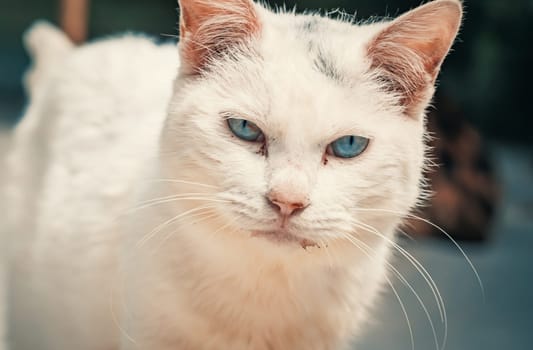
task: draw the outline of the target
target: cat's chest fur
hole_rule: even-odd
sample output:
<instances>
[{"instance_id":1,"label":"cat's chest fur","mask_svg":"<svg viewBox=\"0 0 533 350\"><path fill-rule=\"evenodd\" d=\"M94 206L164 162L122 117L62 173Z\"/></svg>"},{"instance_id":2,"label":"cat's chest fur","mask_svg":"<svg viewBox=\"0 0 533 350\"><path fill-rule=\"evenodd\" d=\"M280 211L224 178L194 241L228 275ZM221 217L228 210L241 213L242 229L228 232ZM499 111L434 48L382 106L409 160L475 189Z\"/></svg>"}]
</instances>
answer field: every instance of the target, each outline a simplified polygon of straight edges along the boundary
<instances>
[{"instance_id":1,"label":"cat's chest fur","mask_svg":"<svg viewBox=\"0 0 533 350\"><path fill-rule=\"evenodd\" d=\"M382 261L387 258L388 251L385 247L374 259L361 263L361 256L351 250L338 249L336 256L325 257L329 252L319 247L311 247L287 258L281 254L273 259L268 250L275 247L265 246L262 238L232 239L219 238L212 234L218 226L211 227L211 232L203 232L193 225L182 225L178 234L182 235L171 243L155 244L157 254L166 258L153 260L154 249L147 249L138 254L129 248L122 261L129 271L125 273L132 280L124 286L125 300L136 300L128 308L128 314L134 319L144 320L148 324L156 324L156 320L164 320L164 328L175 330L164 337L173 348L196 349L339 349L349 344L349 339L359 330L362 320L368 317L367 310L374 300L382 281ZM143 288L143 284L158 285L158 289ZM132 334L137 334L136 325L132 322ZM150 274L150 278L140 279L134 277ZM158 344L159 338L152 344L148 336L149 347Z\"/></svg>"}]
</instances>

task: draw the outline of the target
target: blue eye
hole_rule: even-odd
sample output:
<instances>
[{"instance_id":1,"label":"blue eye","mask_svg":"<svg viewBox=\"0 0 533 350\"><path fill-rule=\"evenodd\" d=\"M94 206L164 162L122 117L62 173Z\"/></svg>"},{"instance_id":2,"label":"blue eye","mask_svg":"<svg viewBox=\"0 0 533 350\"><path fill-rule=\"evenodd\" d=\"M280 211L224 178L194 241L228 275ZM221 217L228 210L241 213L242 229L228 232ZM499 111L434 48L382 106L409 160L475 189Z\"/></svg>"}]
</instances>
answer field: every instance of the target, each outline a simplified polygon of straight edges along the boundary
<instances>
[{"instance_id":1,"label":"blue eye","mask_svg":"<svg viewBox=\"0 0 533 350\"><path fill-rule=\"evenodd\" d=\"M349 136L345 136L334 141L328 148L328 152L340 158L352 158L356 157L365 151L369 143L369 139L364 137L351 135Z\"/></svg>"},{"instance_id":2,"label":"blue eye","mask_svg":"<svg viewBox=\"0 0 533 350\"><path fill-rule=\"evenodd\" d=\"M263 132L253 123L249 121L244 119L228 118L227 122L230 129L236 136L246 141L255 142L263 141L264 137Z\"/></svg>"}]
</instances>

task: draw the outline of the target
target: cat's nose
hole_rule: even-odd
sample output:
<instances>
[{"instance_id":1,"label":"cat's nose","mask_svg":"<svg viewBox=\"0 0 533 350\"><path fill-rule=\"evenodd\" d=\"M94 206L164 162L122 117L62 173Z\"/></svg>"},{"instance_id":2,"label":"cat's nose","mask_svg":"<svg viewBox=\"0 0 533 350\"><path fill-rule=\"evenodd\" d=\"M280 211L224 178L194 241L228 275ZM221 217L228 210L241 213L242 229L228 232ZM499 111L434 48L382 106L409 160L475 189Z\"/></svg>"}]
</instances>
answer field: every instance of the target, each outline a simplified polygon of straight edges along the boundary
<instances>
[{"instance_id":1,"label":"cat's nose","mask_svg":"<svg viewBox=\"0 0 533 350\"><path fill-rule=\"evenodd\" d=\"M297 212L302 210L309 206L310 202L308 197L304 195L287 193L283 192L273 191L269 191L266 196L271 206L278 210L281 216L286 218L292 215Z\"/></svg>"}]
</instances>

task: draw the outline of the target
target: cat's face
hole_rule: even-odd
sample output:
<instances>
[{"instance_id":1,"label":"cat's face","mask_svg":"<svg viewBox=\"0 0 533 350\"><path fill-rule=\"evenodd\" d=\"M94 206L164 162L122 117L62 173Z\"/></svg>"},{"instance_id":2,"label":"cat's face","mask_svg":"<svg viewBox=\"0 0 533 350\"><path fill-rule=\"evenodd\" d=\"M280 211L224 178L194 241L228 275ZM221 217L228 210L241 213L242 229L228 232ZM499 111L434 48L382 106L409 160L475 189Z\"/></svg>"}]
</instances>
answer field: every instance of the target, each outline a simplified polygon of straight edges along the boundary
<instances>
[{"instance_id":1,"label":"cat's face","mask_svg":"<svg viewBox=\"0 0 533 350\"><path fill-rule=\"evenodd\" d=\"M180 185L182 192L201 192L220 202L196 201L191 208L207 206L231 228L247 235L260 235L270 239L318 245L359 235L369 236L374 231L389 232L418 199L424 155L423 111L432 92L433 79L429 73L423 91L409 91L419 99L408 102L392 76L382 72L371 52L372 48L381 44L375 39L391 25L385 24L358 26L319 17L272 13L253 5L238 12L241 16L238 26L247 21L253 22L246 27L251 33L236 31L234 40L244 34L229 52L221 52L220 46L204 53L213 55L206 60L189 46L202 39L201 35L194 36L194 29L182 23L182 57L185 61L178 79L162 141L163 152L172 152L172 158L162 155L162 164L168 176L214 186ZM192 39L185 35L186 30L192 31ZM247 1L227 1L243 5ZM226 33L231 30L231 24L226 24Z\"/></svg>"}]
</instances>

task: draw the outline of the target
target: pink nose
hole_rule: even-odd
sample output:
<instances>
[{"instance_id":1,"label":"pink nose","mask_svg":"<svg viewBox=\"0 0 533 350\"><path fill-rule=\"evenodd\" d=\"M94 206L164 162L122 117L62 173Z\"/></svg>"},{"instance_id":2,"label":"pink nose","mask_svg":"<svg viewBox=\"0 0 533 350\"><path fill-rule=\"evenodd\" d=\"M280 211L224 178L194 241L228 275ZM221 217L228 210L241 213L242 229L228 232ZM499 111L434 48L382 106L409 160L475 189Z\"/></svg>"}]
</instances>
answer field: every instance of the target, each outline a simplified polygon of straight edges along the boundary
<instances>
[{"instance_id":1,"label":"pink nose","mask_svg":"<svg viewBox=\"0 0 533 350\"><path fill-rule=\"evenodd\" d=\"M300 210L302 210L309 206L309 200L306 196L290 194L285 194L281 192L274 191L270 191L267 195L267 199L272 206L278 210L280 214L284 217L288 217Z\"/></svg>"}]
</instances>

